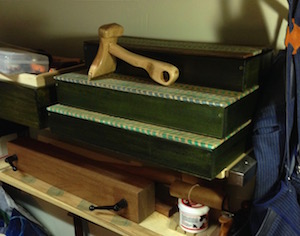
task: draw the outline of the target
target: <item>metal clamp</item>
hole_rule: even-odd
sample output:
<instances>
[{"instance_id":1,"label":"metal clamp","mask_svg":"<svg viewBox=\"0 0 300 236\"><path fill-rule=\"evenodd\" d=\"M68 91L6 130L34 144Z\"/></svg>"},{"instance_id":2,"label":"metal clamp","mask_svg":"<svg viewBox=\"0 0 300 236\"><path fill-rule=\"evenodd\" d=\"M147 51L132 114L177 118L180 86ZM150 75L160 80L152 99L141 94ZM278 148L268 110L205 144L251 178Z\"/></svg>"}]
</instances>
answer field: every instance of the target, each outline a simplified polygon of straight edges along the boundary
<instances>
[{"instance_id":1,"label":"metal clamp","mask_svg":"<svg viewBox=\"0 0 300 236\"><path fill-rule=\"evenodd\" d=\"M229 170L228 183L234 185L241 186L245 186L247 182L248 182L255 176L256 172L256 160L249 155L246 155L244 158L233 167Z\"/></svg>"},{"instance_id":2,"label":"metal clamp","mask_svg":"<svg viewBox=\"0 0 300 236\"><path fill-rule=\"evenodd\" d=\"M9 163L13 170L13 171L17 171L17 167L13 164L13 162L18 160L18 158L16 154L9 156L5 158L5 162Z\"/></svg>"},{"instance_id":3,"label":"metal clamp","mask_svg":"<svg viewBox=\"0 0 300 236\"><path fill-rule=\"evenodd\" d=\"M119 202L114 205L108 206L95 206L91 205L89 208L90 211L99 210L111 210L118 211L122 209L127 207L128 205L127 201L125 199L121 199Z\"/></svg>"}]
</instances>

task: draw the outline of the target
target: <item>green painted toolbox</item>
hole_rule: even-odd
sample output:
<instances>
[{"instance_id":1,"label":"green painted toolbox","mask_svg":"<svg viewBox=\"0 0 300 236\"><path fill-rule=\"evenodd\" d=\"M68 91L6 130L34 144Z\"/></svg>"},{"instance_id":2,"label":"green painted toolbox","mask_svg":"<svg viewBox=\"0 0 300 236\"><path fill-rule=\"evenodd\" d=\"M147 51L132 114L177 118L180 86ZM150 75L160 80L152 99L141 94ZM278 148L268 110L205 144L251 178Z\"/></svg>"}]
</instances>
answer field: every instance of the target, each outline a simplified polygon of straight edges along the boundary
<instances>
[{"instance_id":1,"label":"green painted toolbox","mask_svg":"<svg viewBox=\"0 0 300 236\"><path fill-rule=\"evenodd\" d=\"M247 150L247 138L249 133L250 121L244 124L235 131L223 139L219 139L197 134L140 122L76 108L60 104L56 104L47 108L49 115L49 125L51 132L65 138L79 141L91 147L104 148L125 154L151 164L162 166L178 171L187 173L207 179L213 179L223 169L239 156Z\"/></svg>"},{"instance_id":2,"label":"green painted toolbox","mask_svg":"<svg viewBox=\"0 0 300 236\"><path fill-rule=\"evenodd\" d=\"M85 68L85 64L79 64L74 66L59 68L61 69L55 69L51 71L38 74L25 73L13 74L8 74L0 73L0 119L4 119L21 125L38 129L47 128L47 114L46 107L57 103L55 81L52 76L62 73L65 73L73 71L79 71Z\"/></svg>"},{"instance_id":3,"label":"green painted toolbox","mask_svg":"<svg viewBox=\"0 0 300 236\"><path fill-rule=\"evenodd\" d=\"M56 81L58 103L87 110L125 118L162 126L219 138L223 138L229 135L246 122L251 119L254 112L258 94L258 86L255 86L243 92L231 91L176 83L169 87L165 87L136 77L112 74L101 77L97 80L88 81L86 74L74 73L69 73L60 75L54 77Z\"/></svg>"},{"instance_id":4,"label":"green painted toolbox","mask_svg":"<svg viewBox=\"0 0 300 236\"><path fill-rule=\"evenodd\" d=\"M267 47L230 45L211 43L184 41L169 40L145 38L123 36L118 39L118 44L128 50L141 55L159 60L168 62L175 65L180 70L180 75L177 82L202 86L219 88L223 89L239 91L244 91L260 83L259 81L268 71L270 67L273 51ZM121 60L117 60L117 68L116 73L143 77L149 81L149 75L142 69L136 68ZM85 60L88 67L90 66L97 52L99 45L99 40L84 41L84 50Z\"/></svg>"},{"instance_id":5,"label":"green painted toolbox","mask_svg":"<svg viewBox=\"0 0 300 236\"><path fill-rule=\"evenodd\" d=\"M26 126L36 128L45 128L47 124L47 114L46 107L55 103L56 101L56 92L54 82L52 85L41 87L32 87L12 82L0 81L0 118L13 122Z\"/></svg>"}]
</instances>

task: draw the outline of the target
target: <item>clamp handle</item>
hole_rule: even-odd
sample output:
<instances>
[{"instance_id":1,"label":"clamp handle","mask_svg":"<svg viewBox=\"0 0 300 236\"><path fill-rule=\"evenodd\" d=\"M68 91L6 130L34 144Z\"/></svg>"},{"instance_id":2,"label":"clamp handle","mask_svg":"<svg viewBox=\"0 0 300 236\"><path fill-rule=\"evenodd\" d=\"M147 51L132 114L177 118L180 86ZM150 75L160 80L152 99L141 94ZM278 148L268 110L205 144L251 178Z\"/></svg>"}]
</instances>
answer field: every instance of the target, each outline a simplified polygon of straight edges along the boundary
<instances>
[{"instance_id":1,"label":"clamp handle","mask_svg":"<svg viewBox=\"0 0 300 236\"><path fill-rule=\"evenodd\" d=\"M9 163L13 170L13 171L17 171L17 167L15 166L13 162L18 160L18 158L16 154L9 156L5 158L5 162Z\"/></svg>"},{"instance_id":2,"label":"clamp handle","mask_svg":"<svg viewBox=\"0 0 300 236\"><path fill-rule=\"evenodd\" d=\"M119 202L114 205L108 206L97 206L91 205L89 208L90 211L99 210L111 210L118 211L122 209L127 207L128 205L127 201L125 199L121 199Z\"/></svg>"}]
</instances>

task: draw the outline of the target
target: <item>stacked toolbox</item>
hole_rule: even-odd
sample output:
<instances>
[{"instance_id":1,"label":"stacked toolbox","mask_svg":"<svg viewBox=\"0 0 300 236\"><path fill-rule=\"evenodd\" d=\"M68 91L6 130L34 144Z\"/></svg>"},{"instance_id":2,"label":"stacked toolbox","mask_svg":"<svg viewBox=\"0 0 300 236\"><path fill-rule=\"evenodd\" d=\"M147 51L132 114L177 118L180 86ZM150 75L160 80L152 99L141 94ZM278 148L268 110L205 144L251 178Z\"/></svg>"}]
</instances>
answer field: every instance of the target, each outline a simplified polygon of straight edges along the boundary
<instances>
[{"instance_id":1,"label":"stacked toolbox","mask_svg":"<svg viewBox=\"0 0 300 236\"><path fill-rule=\"evenodd\" d=\"M259 48L214 46L206 44L142 39L123 37L119 43L130 50L156 59L168 61L178 67L180 72L179 80L172 86L164 87L151 81L125 63L118 61L118 72L100 77L96 80L88 81L86 73L68 73L55 77L58 103L47 108L49 115L49 124L51 131L68 138L76 139L90 145L109 149L129 155L147 162L208 179L213 179L220 171L234 160L247 149L247 140L250 128L251 118L255 109L258 93L259 76L267 70L272 54L271 50L264 50ZM86 43L84 48L93 48L93 44ZM98 50L94 48L87 55L94 54ZM90 61L87 56L87 64Z\"/></svg>"},{"instance_id":2,"label":"stacked toolbox","mask_svg":"<svg viewBox=\"0 0 300 236\"><path fill-rule=\"evenodd\" d=\"M4 74L0 72L0 119L10 121L18 124L37 129L47 128L47 119L48 117L46 107L56 103L56 93L55 82L53 78L54 75L66 72L80 70L84 68L84 64L80 64L70 67L65 67L47 72L37 74L25 73L20 73ZM12 64L12 68L16 65Z\"/></svg>"},{"instance_id":3,"label":"stacked toolbox","mask_svg":"<svg viewBox=\"0 0 300 236\"><path fill-rule=\"evenodd\" d=\"M47 114L46 107L56 102L56 95L54 83L46 86L40 87L35 87L14 83L15 82L0 81L0 100L1 104L0 109L0 118L9 121L17 123L22 125L31 127L39 129L41 128L45 128L47 124Z\"/></svg>"}]
</instances>

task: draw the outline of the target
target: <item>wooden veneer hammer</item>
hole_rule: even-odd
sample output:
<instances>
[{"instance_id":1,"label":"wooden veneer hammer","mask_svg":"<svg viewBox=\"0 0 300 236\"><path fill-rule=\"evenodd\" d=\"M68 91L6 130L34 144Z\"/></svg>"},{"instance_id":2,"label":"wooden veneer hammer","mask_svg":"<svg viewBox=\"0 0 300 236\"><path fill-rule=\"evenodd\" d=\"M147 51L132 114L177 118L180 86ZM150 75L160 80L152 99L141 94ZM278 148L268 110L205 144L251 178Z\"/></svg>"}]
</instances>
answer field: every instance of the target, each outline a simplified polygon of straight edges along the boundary
<instances>
[{"instance_id":1,"label":"wooden veneer hammer","mask_svg":"<svg viewBox=\"0 0 300 236\"><path fill-rule=\"evenodd\" d=\"M158 83L166 86L170 85L176 81L179 75L179 71L177 67L168 63L156 60L139 55L131 52L118 45L117 42L118 37L122 36L124 31L122 26L113 22L112 24L109 24L101 26L98 31L100 40L99 47L97 54L94 60L89 69L88 76L89 80L102 75L110 73L115 71L116 67L116 57L121 59L126 62L136 67L142 68L146 70L151 78Z\"/></svg>"}]
</instances>

